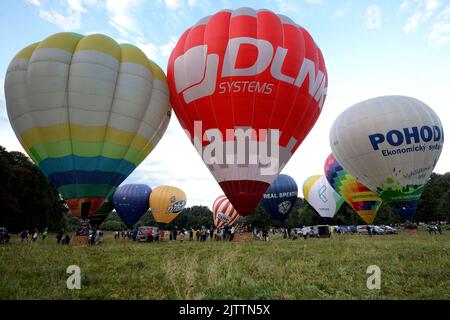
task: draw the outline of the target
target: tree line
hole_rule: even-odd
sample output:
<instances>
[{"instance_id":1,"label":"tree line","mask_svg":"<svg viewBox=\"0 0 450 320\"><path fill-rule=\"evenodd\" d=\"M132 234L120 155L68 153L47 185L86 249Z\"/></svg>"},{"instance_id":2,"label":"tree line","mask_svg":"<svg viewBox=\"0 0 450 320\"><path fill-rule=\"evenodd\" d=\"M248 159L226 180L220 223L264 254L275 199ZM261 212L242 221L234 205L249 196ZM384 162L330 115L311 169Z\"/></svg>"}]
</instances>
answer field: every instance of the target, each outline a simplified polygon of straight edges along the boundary
<instances>
[{"instance_id":1,"label":"tree line","mask_svg":"<svg viewBox=\"0 0 450 320\"><path fill-rule=\"evenodd\" d=\"M71 215L64 201L42 172L37 167L24 153L14 151L8 152L4 147L0 146L0 227L6 227L12 232L19 232L24 229L32 230L36 228L40 230L47 228L51 231L57 231L63 228L68 231L76 229L78 223L77 219ZM344 203L333 219L322 219L309 204L302 198L298 198L296 203L285 223L281 224L273 218L259 205L249 217L239 217L237 223L255 226L261 228L276 226L294 227L326 223L336 225L364 224L348 204ZM415 220L423 222L450 220L450 172L443 174L433 173L425 186L419 203ZM193 206L184 209L166 228L199 228L203 225L207 227L213 224L212 212L207 206ZM91 220L105 230L123 230L127 228L122 222L110 203L106 203ZM375 219L374 224L395 224L403 222L401 217L392 210L389 205L382 204ZM151 213L147 211L134 227L143 225L158 226Z\"/></svg>"}]
</instances>

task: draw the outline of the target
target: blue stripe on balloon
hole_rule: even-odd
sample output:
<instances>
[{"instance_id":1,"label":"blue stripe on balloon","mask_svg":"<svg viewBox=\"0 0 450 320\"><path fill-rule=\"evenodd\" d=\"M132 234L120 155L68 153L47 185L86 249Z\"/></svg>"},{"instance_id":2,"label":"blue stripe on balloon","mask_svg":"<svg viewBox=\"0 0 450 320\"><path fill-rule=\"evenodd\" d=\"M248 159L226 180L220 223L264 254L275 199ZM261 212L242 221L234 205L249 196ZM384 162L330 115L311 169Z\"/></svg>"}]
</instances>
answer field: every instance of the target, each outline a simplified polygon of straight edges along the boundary
<instances>
[{"instance_id":1,"label":"blue stripe on balloon","mask_svg":"<svg viewBox=\"0 0 450 320\"><path fill-rule=\"evenodd\" d=\"M64 172L76 170L99 170L107 172L115 172L127 176L137 167L132 163L122 159L113 159L100 156L94 157L83 157L70 155L72 156L68 156L59 158L48 158L40 162L39 168L48 176L49 176L57 172Z\"/></svg>"},{"instance_id":2,"label":"blue stripe on balloon","mask_svg":"<svg viewBox=\"0 0 450 320\"><path fill-rule=\"evenodd\" d=\"M63 185L80 184L103 184L117 186L126 179L127 176L120 173L113 172L97 171L89 171L74 170L70 171L52 173L47 177L55 187L58 188Z\"/></svg>"}]
</instances>

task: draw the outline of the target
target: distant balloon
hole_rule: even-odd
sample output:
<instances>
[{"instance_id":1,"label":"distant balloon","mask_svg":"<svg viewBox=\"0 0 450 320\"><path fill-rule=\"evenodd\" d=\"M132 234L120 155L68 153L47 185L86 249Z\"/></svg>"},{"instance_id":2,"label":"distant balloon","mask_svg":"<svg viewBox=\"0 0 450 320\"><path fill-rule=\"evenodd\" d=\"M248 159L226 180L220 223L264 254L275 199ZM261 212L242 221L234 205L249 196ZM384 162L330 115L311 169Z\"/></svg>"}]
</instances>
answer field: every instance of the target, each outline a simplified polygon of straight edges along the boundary
<instances>
[{"instance_id":1,"label":"distant balloon","mask_svg":"<svg viewBox=\"0 0 450 320\"><path fill-rule=\"evenodd\" d=\"M326 160L324 167L325 175L328 181L335 191L339 193L342 197L367 224L372 224L376 216L378 210L381 204L381 199L373 192L365 186L342 167L331 153Z\"/></svg>"},{"instance_id":2,"label":"distant balloon","mask_svg":"<svg viewBox=\"0 0 450 320\"><path fill-rule=\"evenodd\" d=\"M25 150L65 199L72 213L79 218L88 218L96 211L119 184L143 161L156 145L166 130L170 117L169 90L164 72L137 47L127 44L119 44L105 35L93 34L86 36L67 32L52 35L40 42L32 44L19 52L10 63L5 79L5 92L8 115L12 127Z\"/></svg>"},{"instance_id":3,"label":"distant balloon","mask_svg":"<svg viewBox=\"0 0 450 320\"><path fill-rule=\"evenodd\" d=\"M152 192L150 196L150 206L152 214L156 222L161 223L167 224L171 222L184 208L186 204L186 196L184 192L180 189L176 187L170 186L157 186Z\"/></svg>"},{"instance_id":4,"label":"distant balloon","mask_svg":"<svg viewBox=\"0 0 450 320\"><path fill-rule=\"evenodd\" d=\"M297 184L293 178L285 174L279 174L279 175L266 192L263 197L261 204L270 215L275 219L283 223L287 218L297 200L298 190Z\"/></svg>"},{"instance_id":5,"label":"distant balloon","mask_svg":"<svg viewBox=\"0 0 450 320\"><path fill-rule=\"evenodd\" d=\"M426 104L414 98L403 96L383 96L360 102L344 111L335 121L330 132L330 142L333 153L342 166L380 196L383 201L389 204L405 219L410 220L414 217L419 199L422 193L424 185L428 180L438 160L442 150L444 141L444 133L442 124L437 114Z\"/></svg>"},{"instance_id":6,"label":"distant balloon","mask_svg":"<svg viewBox=\"0 0 450 320\"><path fill-rule=\"evenodd\" d=\"M331 186L324 175L314 175L307 179L304 183L303 188L303 192L305 199L316 211L321 217L326 218L333 218L341 206L343 204L344 200Z\"/></svg>"},{"instance_id":7,"label":"distant balloon","mask_svg":"<svg viewBox=\"0 0 450 320\"><path fill-rule=\"evenodd\" d=\"M171 96L171 102L178 119L207 166L227 197L241 216L248 216L260 202L264 194L311 130L320 115L326 97L328 81L324 58L321 51L307 30L284 15L279 15L265 9L257 10L245 7L232 10L224 10L203 18L183 33L172 52L168 62L168 78Z\"/></svg>"},{"instance_id":8,"label":"distant balloon","mask_svg":"<svg viewBox=\"0 0 450 320\"><path fill-rule=\"evenodd\" d=\"M226 197L227 196L222 195L215 200L213 204L213 218L216 228L220 229L227 225L232 225L236 220L239 216L237 210L233 207L231 203Z\"/></svg>"},{"instance_id":9,"label":"distant balloon","mask_svg":"<svg viewBox=\"0 0 450 320\"><path fill-rule=\"evenodd\" d=\"M113 199L114 207L116 211L124 223L129 227L131 227L138 222L138 221L142 216L149 208L149 198L152 191L150 187L144 184L125 184L127 185L120 186L114 194Z\"/></svg>"}]
</instances>

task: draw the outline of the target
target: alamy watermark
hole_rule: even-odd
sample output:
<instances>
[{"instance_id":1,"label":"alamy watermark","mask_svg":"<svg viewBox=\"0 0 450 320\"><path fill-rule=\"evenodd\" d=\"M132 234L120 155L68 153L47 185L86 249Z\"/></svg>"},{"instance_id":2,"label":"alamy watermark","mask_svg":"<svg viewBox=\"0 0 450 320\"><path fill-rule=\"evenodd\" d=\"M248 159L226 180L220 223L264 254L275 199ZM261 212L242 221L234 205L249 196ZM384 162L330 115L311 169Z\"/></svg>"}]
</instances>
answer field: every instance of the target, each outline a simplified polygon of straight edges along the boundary
<instances>
[{"instance_id":1,"label":"alamy watermark","mask_svg":"<svg viewBox=\"0 0 450 320\"><path fill-rule=\"evenodd\" d=\"M67 267L66 272L66 273L70 275L67 279L66 284L67 285L67 289L72 290L76 289L79 290L81 289L81 270L79 266L75 265L71 265Z\"/></svg>"},{"instance_id":2,"label":"alamy watermark","mask_svg":"<svg viewBox=\"0 0 450 320\"><path fill-rule=\"evenodd\" d=\"M377 290L381 289L381 269L376 265L369 265L366 271L367 274L371 274L367 279L366 283L367 289L372 290L377 289Z\"/></svg>"}]
</instances>

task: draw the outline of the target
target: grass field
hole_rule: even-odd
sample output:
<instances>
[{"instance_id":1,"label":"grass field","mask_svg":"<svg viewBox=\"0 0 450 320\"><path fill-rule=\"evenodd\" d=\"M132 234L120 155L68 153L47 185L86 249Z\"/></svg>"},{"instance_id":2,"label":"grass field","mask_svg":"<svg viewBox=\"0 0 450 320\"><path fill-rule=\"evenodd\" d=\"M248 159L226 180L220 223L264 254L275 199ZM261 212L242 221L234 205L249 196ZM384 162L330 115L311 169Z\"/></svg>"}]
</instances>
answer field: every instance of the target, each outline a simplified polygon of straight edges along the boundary
<instances>
[{"instance_id":1,"label":"grass field","mask_svg":"<svg viewBox=\"0 0 450 320\"><path fill-rule=\"evenodd\" d=\"M78 247L56 245L54 234L44 241L39 239L36 243L21 243L16 235L8 245L0 245L0 299L7 299L450 299L450 231L444 231L443 235L429 235L423 230L416 237L403 234L391 236L378 236L371 238L356 235L336 236L330 239L300 239L293 241L281 239L278 235L271 238L269 242L256 241L246 242L188 242L139 243L123 240L114 240L112 234L107 234L104 243L98 246ZM81 268L82 279L80 291L66 289L66 267L75 264ZM378 265L381 270L381 290L369 290L366 285L367 277L366 270L369 265Z\"/></svg>"}]
</instances>

